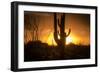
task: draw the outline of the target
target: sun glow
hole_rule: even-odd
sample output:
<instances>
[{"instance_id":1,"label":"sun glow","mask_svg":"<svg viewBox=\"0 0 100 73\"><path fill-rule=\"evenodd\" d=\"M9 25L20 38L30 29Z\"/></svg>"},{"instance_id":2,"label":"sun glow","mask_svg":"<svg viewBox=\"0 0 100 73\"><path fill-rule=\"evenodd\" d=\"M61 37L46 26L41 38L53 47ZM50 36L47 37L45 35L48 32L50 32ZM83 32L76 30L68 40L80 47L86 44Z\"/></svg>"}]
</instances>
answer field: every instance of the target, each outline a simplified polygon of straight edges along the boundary
<instances>
[{"instance_id":1,"label":"sun glow","mask_svg":"<svg viewBox=\"0 0 100 73\"><path fill-rule=\"evenodd\" d=\"M65 43L67 45L71 43L75 44L79 44L79 40L80 42L79 38L78 38L74 36L71 35L67 37L66 36ZM47 43L49 44L47 45L52 45L57 46L57 44L54 39L53 33L51 33L48 38L46 42ZM60 36L58 34L58 39L60 39Z\"/></svg>"},{"instance_id":2,"label":"sun glow","mask_svg":"<svg viewBox=\"0 0 100 73\"><path fill-rule=\"evenodd\" d=\"M55 45L56 46L57 45L54 39L53 34L52 32L49 36L47 41L48 45Z\"/></svg>"},{"instance_id":3,"label":"sun glow","mask_svg":"<svg viewBox=\"0 0 100 73\"><path fill-rule=\"evenodd\" d=\"M72 43L73 41L71 37L66 37L66 45Z\"/></svg>"},{"instance_id":4,"label":"sun glow","mask_svg":"<svg viewBox=\"0 0 100 73\"><path fill-rule=\"evenodd\" d=\"M74 36L70 35L71 36L66 37L66 45L70 44L71 43L78 45L80 43L80 39Z\"/></svg>"}]
</instances>

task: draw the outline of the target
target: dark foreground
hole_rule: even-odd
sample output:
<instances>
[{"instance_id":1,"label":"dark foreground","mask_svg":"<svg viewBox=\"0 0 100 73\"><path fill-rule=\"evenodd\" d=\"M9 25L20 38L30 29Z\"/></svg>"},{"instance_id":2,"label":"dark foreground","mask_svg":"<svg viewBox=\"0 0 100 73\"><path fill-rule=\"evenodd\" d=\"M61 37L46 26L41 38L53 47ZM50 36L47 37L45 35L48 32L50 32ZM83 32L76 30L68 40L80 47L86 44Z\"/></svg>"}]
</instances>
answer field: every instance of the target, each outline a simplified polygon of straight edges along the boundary
<instances>
[{"instance_id":1,"label":"dark foreground","mask_svg":"<svg viewBox=\"0 0 100 73\"><path fill-rule=\"evenodd\" d=\"M63 48L59 48L58 46L50 46L45 43L41 43L40 41L35 41L37 42L30 42L27 44L25 44L24 49L24 60L25 62L32 61L37 61L52 60L58 60L73 59L85 59L90 58L90 46L77 45L71 44L70 44L66 46L65 46L64 50ZM63 53L62 50L63 49Z\"/></svg>"}]
</instances>

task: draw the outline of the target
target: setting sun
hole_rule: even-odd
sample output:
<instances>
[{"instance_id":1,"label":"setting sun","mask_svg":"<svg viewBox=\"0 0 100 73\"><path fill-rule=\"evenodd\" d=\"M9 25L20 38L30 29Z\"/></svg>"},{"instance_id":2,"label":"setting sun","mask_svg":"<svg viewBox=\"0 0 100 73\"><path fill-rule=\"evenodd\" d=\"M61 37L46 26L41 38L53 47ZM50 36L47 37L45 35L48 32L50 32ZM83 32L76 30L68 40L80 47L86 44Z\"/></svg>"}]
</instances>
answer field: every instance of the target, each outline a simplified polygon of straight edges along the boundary
<instances>
[{"instance_id":1,"label":"setting sun","mask_svg":"<svg viewBox=\"0 0 100 73\"><path fill-rule=\"evenodd\" d=\"M78 45L79 45L80 41L80 38L77 38L77 36L71 35L67 37L66 38L66 45L70 44L71 43Z\"/></svg>"},{"instance_id":2,"label":"setting sun","mask_svg":"<svg viewBox=\"0 0 100 73\"><path fill-rule=\"evenodd\" d=\"M70 37L66 37L66 45L72 43L72 38Z\"/></svg>"}]
</instances>

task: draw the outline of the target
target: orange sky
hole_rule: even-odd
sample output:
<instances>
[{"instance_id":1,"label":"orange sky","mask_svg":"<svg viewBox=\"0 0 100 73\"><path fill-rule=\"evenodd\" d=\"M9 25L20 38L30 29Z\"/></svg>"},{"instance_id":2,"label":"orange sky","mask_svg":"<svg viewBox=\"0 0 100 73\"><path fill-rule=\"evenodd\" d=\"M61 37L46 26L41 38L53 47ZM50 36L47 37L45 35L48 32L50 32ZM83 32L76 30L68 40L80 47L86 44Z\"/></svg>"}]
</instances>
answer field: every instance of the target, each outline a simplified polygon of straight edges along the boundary
<instances>
[{"instance_id":1,"label":"orange sky","mask_svg":"<svg viewBox=\"0 0 100 73\"><path fill-rule=\"evenodd\" d=\"M69 42L71 42L75 44L89 45L90 43L90 15L88 14L74 14L66 13L65 18L65 28L66 34L69 28L71 29L71 32L68 38L69 39L65 38L67 39L65 40L69 40ZM29 31L28 34L29 36L30 34L30 38L28 35L28 40L31 40L32 38L30 31L32 31L32 27L31 26L28 30L29 22L28 24L29 18L27 16L31 15L37 19L37 23L39 24L38 29L39 27L38 32L38 39L45 43L48 43L50 45L56 44L55 43L53 36L54 28L53 29L54 22L53 17L53 13L41 13L29 12L25 12L25 31L29 30L27 31ZM27 40L27 37L24 39ZM26 31L25 33L27 33Z\"/></svg>"}]
</instances>

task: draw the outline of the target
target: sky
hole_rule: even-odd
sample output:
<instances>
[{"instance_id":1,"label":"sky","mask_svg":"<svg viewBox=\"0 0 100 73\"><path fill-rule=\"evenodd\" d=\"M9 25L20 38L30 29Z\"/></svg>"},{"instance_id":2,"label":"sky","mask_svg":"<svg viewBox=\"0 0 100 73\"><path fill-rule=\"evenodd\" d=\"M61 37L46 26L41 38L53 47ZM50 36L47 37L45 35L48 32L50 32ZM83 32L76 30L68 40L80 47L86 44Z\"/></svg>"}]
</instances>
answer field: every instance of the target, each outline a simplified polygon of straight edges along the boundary
<instances>
[{"instance_id":1,"label":"sky","mask_svg":"<svg viewBox=\"0 0 100 73\"><path fill-rule=\"evenodd\" d=\"M42 41L44 43L48 43L50 45L56 45L55 41L53 37L54 27L53 28L54 24L53 13L49 13L35 12L25 12L24 15L24 38L25 38L24 41L25 43L29 41L33 41L32 40L33 33L36 35L36 32L35 34L34 32L36 29L35 30L34 26L37 27L38 24L38 39L38 40ZM79 45L79 44L84 45L89 45L90 43L90 15L88 14L80 14L70 13L66 13L65 16L65 31L67 35L69 29L71 29L71 32L69 36L67 37L66 38L66 44L73 43ZM32 25L30 24L30 20L32 20ZM35 25L36 23L37 25ZM34 18L31 18L32 17Z\"/></svg>"}]
</instances>

